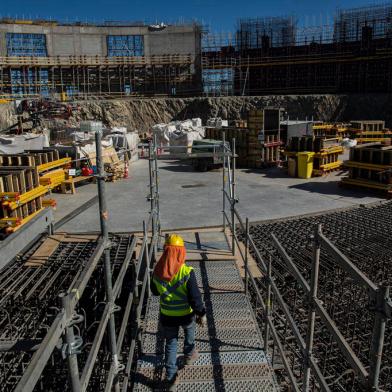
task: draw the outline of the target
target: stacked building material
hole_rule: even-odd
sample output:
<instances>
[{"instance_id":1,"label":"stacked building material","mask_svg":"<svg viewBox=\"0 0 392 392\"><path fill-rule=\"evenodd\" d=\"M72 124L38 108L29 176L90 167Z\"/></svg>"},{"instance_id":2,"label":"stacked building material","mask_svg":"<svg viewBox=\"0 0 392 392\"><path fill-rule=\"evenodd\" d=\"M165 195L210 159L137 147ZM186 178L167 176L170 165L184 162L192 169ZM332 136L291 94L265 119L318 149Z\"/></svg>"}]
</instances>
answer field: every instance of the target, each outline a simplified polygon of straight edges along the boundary
<instances>
[{"instance_id":1,"label":"stacked building material","mask_svg":"<svg viewBox=\"0 0 392 392\"><path fill-rule=\"evenodd\" d=\"M46 187L50 191L55 189L59 189L63 181L65 181L67 177L67 173L66 170L69 166L71 162L71 158L60 158L58 150L54 149L47 149L43 150L30 150L25 153L31 154L34 158L38 171L40 175L40 184Z\"/></svg>"},{"instance_id":2,"label":"stacked building material","mask_svg":"<svg viewBox=\"0 0 392 392\"><path fill-rule=\"evenodd\" d=\"M350 128L350 124L340 123L333 123L335 124L328 123L318 122L313 124L313 136L317 137L332 138L337 138L341 141L343 138L347 138L351 135Z\"/></svg>"},{"instance_id":3,"label":"stacked building material","mask_svg":"<svg viewBox=\"0 0 392 392\"><path fill-rule=\"evenodd\" d=\"M389 143L392 137L392 133L390 129L385 129L385 121L377 120L368 120L364 121L351 121L351 129L350 127L351 134L350 138L356 139L358 144L377 142Z\"/></svg>"},{"instance_id":4,"label":"stacked building material","mask_svg":"<svg viewBox=\"0 0 392 392\"><path fill-rule=\"evenodd\" d=\"M102 154L105 171L108 174L107 181L115 182L118 179L126 177L127 167L128 167L128 163L127 159L120 160L118 155L116 151L113 147L104 147ZM87 153L86 154L93 168L96 164L96 155L95 150Z\"/></svg>"},{"instance_id":5,"label":"stacked building material","mask_svg":"<svg viewBox=\"0 0 392 392\"><path fill-rule=\"evenodd\" d=\"M43 206L42 196L47 193L47 188L39 184L39 177L37 168L33 166L1 166L0 171L0 237L4 237L9 234L17 230L30 220L42 210Z\"/></svg>"},{"instance_id":6,"label":"stacked building material","mask_svg":"<svg viewBox=\"0 0 392 392\"><path fill-rule=\"evenodd\" d=\"M59 158L59 152L55 149L47 149L43 150L29 150L22 154L6 155L0 155L0 166L8 167L13 166L27 166L36 167L39 174L39 183L49 189L47 190L52 190L60 186L62 181L64 181L66 177L66 172L65 170L71 162L71 158Z\"/></svg>"},{"instance_id":7,"label":"stacked building material","mask_svg":"<svg viewBox=\"0 0 392 392\"><path fill-rule=\"evenodd\" d=\"M356 139L358 144L373 142L382 142L388 139L392 138L392 134L391 130L385 128L385 121L379 120L365 120L361 121L352 121L349 123L338 123L334 124L318 122L313 124L313 135L316 137L335 138L339 138L340 141L345 138Z\"/></svg>"},{"instance_id":8,"label":"stacked building material","mask_svg":"<svg viewBox=\"0 0 392 392\"><path fill-rule=\"evenodd\" d=\"M387 129L386 130L378 131L363 131L355 132L352 137L357 140L358 145L359 144L363 144L367 143L376 142L391 143L392 135L392 134L391 130Z\"/></svg>"},{"instance_id":9,"label":"stacked building material","mask_svg":"<svg viewBox=\"0 0 392 392\"><path fill-rule=\"evenodd\" d=\"M350 123L350 128L365 131L373 131L371 132L381 131L385 129L385 121L381 120L363 120L359 121L353 120Z\"/></svg>"},{"instance_id":10,"label":"stacked building material","mask_svg":"<svg viewBox=\"0 0 392 392\"><path fill-rule=\"evenodd\" d=\"M368 143L353 147L350 150L350 160L343 163L349 170L349 176L342 179L341 184L345 186L352 186L379 190L385 192L388 196L392 196L392 146L379 143Z\"/></svg>"},{"instance_id":11,"label":"stacked building material","mask_svg":"<svg viewBox=\"0 0 392 392\"><path fill-rule=\"evenodd\" d=\"M343 153L343 148L339 143L339 138L334 138L326 139L323 137L310 137L307 136L303 137L294 137L290 139L288 146L284 153L288 157L290 165L290 160L296 161L292 163L298 166L298 155L303 153L308 152L312 159L313 166L312 171L312 176L320 176L332 171L341 168L343 162L339 159L339 155ZM296 176L296 171L292 170L289 175Z\"/></svg>"},{"instance_id":12,"label":"stacked building material","mask_svg":"<svg viewBox=\"0 0 392 392\"><path fill-rule=\"evenodd\" d=\"M57 150L53 149L46 150L29 150L22 154L0 155L0 234L3 237L17 230L29 221L45 207L54 205L53 200L43 200L43 196L52 190L60 187L65 180L67 175L66 168L71 162L71 158L60 158Z\"/></svg>"},{"instance_id":13,"label":"stacked building material","mask_svg":"<svg viewBox=\"0 0 392 392\"><path fill-rule=\"evenodd\" d=\"M266 109L254 110L249 111L247 121L239 120L235 122L236 126L220 127L206 127L206 139L222 140L224 132L226 141L231 143L234 138L236 142L237 165L241 167L258 168L280 164L280 148L283 144L280 135L280 129L281 109L267 108Z\"/></svg>"},{"instance_id":14,"label":"stacked building material","mask_svg":"<svg viewBox=\"0 0 392 392\"><path fill-rule=\"evenodd\" d=\"M225 135L225 140L230 143L232 149L232 142L235 138L236 146L236 153L238 157L236 161L238 167L248 167L248 161L249 131L247 128L227 127L221 127L217 128L213 127L206 127L206 139L219 140L223 140L223 132Z\"/></svg>"},{"instance_id":15,"label":"stacked building material","mask_svg":"<svg viewBox=\"0 0 392 392\"><path fill-rule=\"evenodd\" d=\"M281 162L280 155L280 148L283 144L280 134L281 109L269 108L259 110L250 110L248 113L247 125L249 130L249 141L248 162L248 166L258 168L265 166L273 166L277 165Z\"/></svg>"}]
</instances>

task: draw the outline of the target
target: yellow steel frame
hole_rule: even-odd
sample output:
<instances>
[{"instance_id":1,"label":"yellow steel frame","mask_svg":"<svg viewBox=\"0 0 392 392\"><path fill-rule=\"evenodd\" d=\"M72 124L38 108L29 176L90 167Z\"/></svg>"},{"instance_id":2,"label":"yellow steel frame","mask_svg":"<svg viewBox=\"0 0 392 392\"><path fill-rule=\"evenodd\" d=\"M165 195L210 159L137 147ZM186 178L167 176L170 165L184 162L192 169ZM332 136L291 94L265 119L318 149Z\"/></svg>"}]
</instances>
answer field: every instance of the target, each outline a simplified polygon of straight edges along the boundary
<instances>
[{"instance_id":1,"label":"yellow steel frame","mask_svg":"<svg viewBox=\"0 0 392 392\"><path fill-rule=\"evenodd\" d=\"M340 154L344 152L343 147L339 146L338 147L334 147L328 148L319 152L314 155L318 158L326 156L330 154Z\"/></svg>"},{"instance_id":2,"label":"yellow steel frame","mask_svg":"<svg viewBox=\"0 0 392 392\"><path fill-rule=\"evenodd\" d=\"M378 142L384 142L386 138L385 137L379 138L368 138L364 137L366 138L357 138L357 142L359 143L363 143ZM391 136L392 138L392 135Z\"/></svg>"},{"instance_id":3,"label":"yellow steel frame","mask_svg":"<svg viewBox=\"0 0 392 392\"><path fill-rule=\"evenodd\" d=\"M66 158L64 158L50 162L43 164L37 166L38 172L41 173L45 171L53 169L59 167L64 166L70 163L71 163L72 159L68 157Z\"/></svg>"},{"instance_id":4,"label":"yellow steel frame","mask_svg":"<svg viewBox=\"0 0 392 392\"><path fill-rule=\"evenodd\" d=\"M31 220L45 208L41 208L27 217L22 219L20 218L4 218L0 219L0 227L4 227L9 228L11 232L13 232L17 230L25 224L29 222Z\"/></svg>"},{"instance_id":5,"label":"yellow steel frame","mask_svg":"<svg viewBox=\"0 0 392 392\"><path fill-rule=\"evenodd\" d=\"M2 206L7 208L11 210L15 210L16 208L41 196L47 193L48 191L47 187L40 185L30 191L12 198L11 198L7 196L3 197L1 192L0 197L2 197L4 201L2 202Z\"/></svg>"},{"instance_id":6,"label":"yellow steel frame","mask_svg":"<svg viewBox=\"0 0 392 392\"><path fill-rule=\"evenodd\" d=\"M325 164L320 166L320 169L313 169L313 175L318 175L316 176L322 175L326 172L330 170L333 170L338 169L342 166L343 162L341 161L336 161L336 162Z\"/></svg>"},{"instance_id":7,"label":"yellow steel frame","mask_svg":"<svg viewBox=\"0 0 392 392\"><path fill-rule=\"evenodd\" d=\"M362 169L378 171L386 171L384 170L392 169L392 165L381 165L368 163L352 161L345 161L344 164L345 167Z\"/></svg>"},{"instance_id":8,"label":"yellow steel frame","mask_svg":"<svg viewBox=\"0 0 392 392\"><path fill-rule=\"evenodd\" d=\"M341 181L346 184L358 186L366 188L370 188L388 191L388 192L392 192L392 184L382 184L374 181L366 180L352 179L347 177L343 177Z\"/></svg>"},{"instance_id":9,"label":"yellow steel frame","mask_svg":"<svg viewBox=\"0 0 392 392\"><path fill-rule=\"evenodd\" d=\"M57 203L55 199L44 199L42 202L43 207L50 207L55 208L57 205Z\"/></svg>"}]
</instances>

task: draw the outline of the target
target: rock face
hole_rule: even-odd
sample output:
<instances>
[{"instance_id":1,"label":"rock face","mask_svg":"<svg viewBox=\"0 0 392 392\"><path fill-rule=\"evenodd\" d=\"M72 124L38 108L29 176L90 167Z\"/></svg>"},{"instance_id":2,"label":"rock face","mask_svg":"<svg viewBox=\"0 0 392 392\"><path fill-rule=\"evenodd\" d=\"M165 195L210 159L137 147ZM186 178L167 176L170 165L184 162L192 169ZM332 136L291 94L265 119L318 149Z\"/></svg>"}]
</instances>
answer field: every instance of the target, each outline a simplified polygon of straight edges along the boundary
<instances>
[{"instance_id":1,"label":"rock face","mask_svg":"<svg viewBox=\"0 0 392 392\"><path fill-rule=\"evenodd\" d=\"M189 118L200 117L204 124L209 117L221 117L225 119L235 119L246 118L246 113L249 109L262 108L268 106L283 107L292 119L299 119L312 118L324 121L344 121L364 119L376 119L385 120L388 126L392 126L392 97L387 95L300 95L296 96L266 96L242 97L192 98L183 98L137 99L117 101L80 102L81 109L74 120L87 119L98 119L109 125L126 125L131 129L137 129L141 131L148 131L152 125L162 122L166 123L175 120L183 120Z\"/></svg>"},{"instance_id":2,"label":"rock face","mask_svg":"<svg viewBox=\"0 0 392 392\"><path fill-rule=\"evenodd\" d=\"M0 130L4 129L12 125L17 122L14 109L14 105L12 103L8 103L6 104L0 104Z\"/></svg>"},{"instance_id":3,"label":"rock face","mask_svg":"<svg viewBox=\"0 0 392 392\"><path fill-rule=\"evenodd\" d=\"M326 121L344 121L364 119L385 120L388 126L392 128L392 96L384 94L375 95L308 95L233 97L161 98L154 99L140 98L121 100L91 101L82 101L78 103L80 110L69 121L69 126L77 125L80 120L101 120L106 126L126 126L131 130L135 129L144 132L150 130L151 126L158 123L197 117L202 118L204 124L209 117L221 117L225 119L235 119L246 118L246 112L250 109L260 108L271 106L285 108L291 119L312 119ZM5 108L0 107L0 129L13 122L12 113L12 105L1 105Z\"/></svg>"}]
</instances>

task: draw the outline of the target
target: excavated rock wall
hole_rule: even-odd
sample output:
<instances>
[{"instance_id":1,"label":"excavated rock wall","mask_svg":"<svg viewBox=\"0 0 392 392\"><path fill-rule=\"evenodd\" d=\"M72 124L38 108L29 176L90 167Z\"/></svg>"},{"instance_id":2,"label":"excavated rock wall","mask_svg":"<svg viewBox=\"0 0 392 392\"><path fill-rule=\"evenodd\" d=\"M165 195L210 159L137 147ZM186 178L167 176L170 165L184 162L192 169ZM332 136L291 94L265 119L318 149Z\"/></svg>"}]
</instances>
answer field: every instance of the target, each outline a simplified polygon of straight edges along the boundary
<instances>
[{"instance_id":1,"label":"excavated rock wall","mask_svg":"<svg viewBox=\"0 0 392 392\"><path fill-rule=\"evenodd\" d=\"M0 130L4 129L12 125L17 122L16 119L15 113L14 106L11 102L6 104L0 104Z\"/></svg>"},{"instance_id":2,"label":"excavated rock wall","mask_svg":"<svg viewBox=\"0 0 392 392\"><path fill-rule=\"evenodd\" d=\"M291 119L312 119L326 121L344 121L364 119L376 119L385 120L388 126L392 127L392 97L388 95L300 95L298 96L267 96L243 97L193 98L184 98L136 99L119 101L85 102L80 103L81 109L74 120L87 119L98 119L109 125L127 125L129 129L137 129L142 132L150 129L152 125L162 122L166 123L175 120L183 120L189 118L200 117L204 124L209 117L221 117L225 119L246 119L246 113L249 109L262 108L267 106L284 107Z\"/></svg>"},{"instance_id":3,"label":"excavated rock wall","mask_svg":"<svg viewBox=\"0 0 392 392\"><path fill-rule=\"evenodd\" d=\"M285 108L291 119L311 119L327 121L344 121L364 119L378 119L385 120L388 127L392 127L392 96L384 94L372 95L303 95L235 97L199 98L159 98L155 99L141 98L122 100L92 101L82 101L78 102L80 109L67 123L71 126L77 126L80 120L101 120L106 126L126 126L131 130L135 129L144 132L150 130L151 126L158 123L197 117L202 118L204 124L209 117L221 117L225 119L235 119L246 118L246 112L250 109L272 106ZM0 105L0 129L14 122L12 105Z\"/></svg>"}]
</instances>

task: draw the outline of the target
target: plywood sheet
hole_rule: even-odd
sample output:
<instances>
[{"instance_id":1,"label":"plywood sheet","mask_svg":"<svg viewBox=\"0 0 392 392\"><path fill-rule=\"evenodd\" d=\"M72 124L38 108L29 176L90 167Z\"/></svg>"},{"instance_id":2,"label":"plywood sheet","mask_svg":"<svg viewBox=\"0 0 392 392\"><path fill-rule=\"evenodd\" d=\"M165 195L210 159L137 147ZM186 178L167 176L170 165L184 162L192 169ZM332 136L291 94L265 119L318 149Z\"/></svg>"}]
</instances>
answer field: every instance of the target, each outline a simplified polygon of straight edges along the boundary
<instances>
[{"instance_id":1,"label":"plywood sheet","mask_svg":"<svg viewBox=\"0 0 392 392\"><path fill-rule=\"evenodd\" d=\"M49 258L54 252L64 237L64 235L55 235L47 238L41 245L26 262L25 266L35 267L39 267L45 264Z\"/></svg>"}]
</instances>

